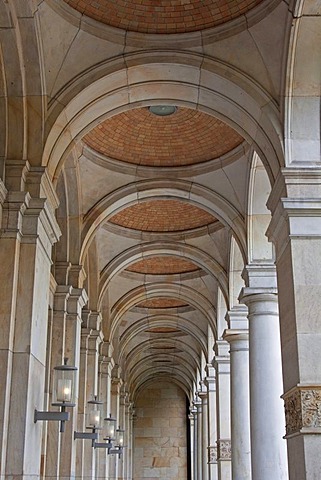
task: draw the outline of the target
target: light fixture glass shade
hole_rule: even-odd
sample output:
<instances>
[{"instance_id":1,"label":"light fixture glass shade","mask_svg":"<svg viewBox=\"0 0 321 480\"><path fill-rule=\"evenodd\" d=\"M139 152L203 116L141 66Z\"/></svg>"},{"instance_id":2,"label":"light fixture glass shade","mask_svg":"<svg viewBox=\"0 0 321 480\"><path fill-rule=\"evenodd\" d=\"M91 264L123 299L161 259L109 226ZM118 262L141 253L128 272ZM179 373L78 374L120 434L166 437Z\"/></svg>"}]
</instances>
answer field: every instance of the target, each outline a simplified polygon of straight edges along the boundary
<instances>
[{"instance_id":1,"label":"light fixture glass shade","mask_svg":"<svg viewBox=\"0 0 321 480\"><path fill-rule=\"evenodd\" d=\"M177 107L173 105L154 105L149 107L149 111L155 115L160 116L167 116L171 115L175 113L177 109Z\"/></svg>"},{"instance_id":2,"label":"light fixture glass shade","mask_svg":"<svg viewBox=\"0 0 321 480\"><path fill-rule=\"evenodd\" d=\"M87 419L86 428L97 429L101 429L102 412L103 402L98 401L96 395L93 400L88 401L87 406Z\"/></svg>"},{"instance_id":3,"label":"light fixture glass shade","mask_svg":"<svg viewBox=\"0 0 321 480\"><path fill-rule=\"evenodd\" d=\"M116 419L112 418L110 414L110 417L108 417L104 419L104 429L103 434L105 439L113 440L115 439L116 427Z\"/></svg>"},{"instance_id":4,"label":"light fixture glass shade","mask_svg":"<svg viewBox=\"0 0 321 480\"><path fill-rule=\"evenodd\" d=\"M60 366L54 367L53 381L52 402L52 406L69 407L75 407L75 389L77 369L76 367L67 365L67 361L65 361L65 364Z\"/></svg>"},{"instance_id":5,"label":"light fixture glass shade","mask_svg":"<svg viewBox=\"0 0 321 480\"><path fill-rule=\"evenodd\" d=\"M119 428L119 429L116 430L116 435L115 446L122 447L124 446L124 430Z\"/></svg>"}]
</instances>

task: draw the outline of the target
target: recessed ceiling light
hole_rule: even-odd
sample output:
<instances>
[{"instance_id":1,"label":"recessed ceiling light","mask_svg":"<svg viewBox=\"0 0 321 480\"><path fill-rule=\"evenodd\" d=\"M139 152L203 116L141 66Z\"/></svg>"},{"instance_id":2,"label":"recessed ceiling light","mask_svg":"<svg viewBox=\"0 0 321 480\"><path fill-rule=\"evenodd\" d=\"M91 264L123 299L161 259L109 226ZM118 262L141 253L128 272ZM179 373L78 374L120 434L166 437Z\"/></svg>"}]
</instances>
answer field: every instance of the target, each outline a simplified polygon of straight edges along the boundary
<instances>
[{"instance_id":1,"label":"recessed ceiling light","mask_svg":"<svg viewBox=\"0 0 321 480\"><path fill-rule=\"evenodd\" d=\"M171 115L175 113L177 109L177 107L172 105L154 105L149 107L149 111L155 115L160 116L167 116Z\"/></svg>"}]
</instances>

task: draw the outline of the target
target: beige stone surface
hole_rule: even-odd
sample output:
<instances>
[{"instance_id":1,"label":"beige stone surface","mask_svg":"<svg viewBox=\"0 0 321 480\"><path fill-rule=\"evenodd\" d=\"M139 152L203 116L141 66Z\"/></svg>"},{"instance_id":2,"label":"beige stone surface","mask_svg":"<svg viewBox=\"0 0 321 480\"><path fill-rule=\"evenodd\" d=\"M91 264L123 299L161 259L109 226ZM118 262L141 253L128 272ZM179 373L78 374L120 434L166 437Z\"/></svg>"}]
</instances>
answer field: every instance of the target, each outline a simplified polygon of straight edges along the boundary
<instances>
[{"instance_id":1,"label":"beige stone surface","mask_svg":"<svg viewBox=\"0 0 321 480\"><path fill-rule=\"evenodd\" d=\"M187 480L187 425L186 398L183 391L173 383L162 381L156 381L141 391L136 403L136 419L134 427L134 471L133 480L139 480L151 478L158 480Z\"/></svg>"}]
</instances>

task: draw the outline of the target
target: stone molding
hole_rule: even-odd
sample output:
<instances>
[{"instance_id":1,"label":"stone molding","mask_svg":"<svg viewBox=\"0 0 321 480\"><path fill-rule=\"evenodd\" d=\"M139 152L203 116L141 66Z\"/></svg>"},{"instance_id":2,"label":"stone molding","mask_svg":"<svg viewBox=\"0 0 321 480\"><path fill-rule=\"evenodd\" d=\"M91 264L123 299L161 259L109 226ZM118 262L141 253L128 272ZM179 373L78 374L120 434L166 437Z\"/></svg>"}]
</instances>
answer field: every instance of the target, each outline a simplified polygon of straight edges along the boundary
<instances>
[{"instance_id":1,"label":"stone molding","mask_svg":"<svg viewBox=\"0 0 321 480\"><path fill-rule=\"evenodd\" d=\"M225 461L227 460L231 460L231 440L229 439L219 439L217 442L217 460L221 460Z\"/></svg>"},{"instance_id":2,"label":"stone molding","mask_svg":"<svg viewBox=\"0 0 321 480\"><path fill-rule=\"evenodd\" d=\"M301 433L312 434L321 433L321 385L315 386L299 386L301 385L295 387L283 395L282 397L285 403L286 431L285 438L290 438Z\"/></svg>"},{"instance_id":3,"label":"stone molding","mask_svg":"<svg viewBox=\"0 0 321 480\"><path fill-rule=\"evenodd\" d=\"M217 464L217 445L215 446L209 446L208 449L208 463L211 464Z\"/></svg>"},{"instance_id":4,"label":"stone molding","mask_svg":"<svg viewBox=\"0 0 321 480\"><path fill-rule=\"evenodd\" d=\"M7 194L7 190L2 180L0 178L0 204L1 206L4 202Z\"/></svg>"}]
</instances>

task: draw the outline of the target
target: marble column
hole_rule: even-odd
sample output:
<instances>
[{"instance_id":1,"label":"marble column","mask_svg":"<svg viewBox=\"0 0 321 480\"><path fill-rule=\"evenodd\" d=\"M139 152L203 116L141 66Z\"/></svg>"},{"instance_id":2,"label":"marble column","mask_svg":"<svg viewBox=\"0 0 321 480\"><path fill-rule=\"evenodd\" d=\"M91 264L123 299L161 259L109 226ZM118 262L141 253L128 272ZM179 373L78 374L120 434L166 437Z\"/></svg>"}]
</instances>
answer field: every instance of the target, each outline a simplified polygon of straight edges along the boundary
<instances>
[{"instance_id":1,"label":"marble column","mask_svg":"<svg viewBox=\"0 0 321 480\"><path fill-rule=\"evenodd\" d=\"M210 363L206 367L206 377L204 382L207 388L208 400L208 445L208 475L210 480L218 480L217 461L217 423L216 392L216 384L215 371L214 367Z\"/></svg>"},{"instance_id":2,"label":"marble column","mask_svg":"<svg viewBox=\"0 0 321 480\"><path fill-rule=\"evenodd\" d=\"M250 438L250 418L249 395L249 345L248 330L229 329L224 331L223 338L230 344L231 390L231 433L232 455L232 480L251 480L251 461Z\"/></svg>"},{"instance_id":3,"label":"marble column","mask_svg":"<svg viewBox=\"0 0 321 480\"><path fill-rule=\"evenodd\" d=\"M290 480L309 480L321 478L321 458L320 451L321 429L320 413L321 403L321 365L319 360L321 348L321 325L320 321L321 299L321 273L320 262L321 240L321 168L283 168L273 188L267 207L272 211L272 220L267 233L269 240L275 244L279 299L284 391L284 398L286 418L286 435L288 450Z\"/></svg>"},{"instance_id":4,"label":"marble column","mask_svg":"<svg viewBox=\"0 0 321 480\"><path fill-rule=\"evenodd\" d=\"M204 382L200 382L202 389L198 395L201 400L202 404L202 476L203 480L208 480L208 446L209 442L208 435L208 397L206 389Z\"/></svg>"},{"instance_id":5,"label":"marble column","mask_svg":"<svg viewBox=\"0 0 321 480\"><path fill-rule=\"evenodd\" d=\"M1 334L0 345L0 372L1 384L0 407L1 422L0 433L0 478L14 478L18 480L39 477L41 462L41 446L42 426L41 422L34 424L33 419L35 406L42 410L44 403L44 392L49 291L52 244L58 240L60 233L53 211L57 206L56 196L43 168L39 168L33 179L33 196L23 192L9 192L3 205L0 245L1 283L0 302L1 306L0 315Z\"/></svg>"},{"instance_id":6,"label":"marble column","mask_svg":"<svg viewBox=\"0 0 321 480\"><path fill-rule=\"evenodd\" d=\"M229 344L224 340L220 339L216 341L214 349L215 350L214 365L216 370L217 390L217 444L218 478L220 480L231 480L231 438L230 415L230 367Z\"/></svg>"},{"instance_id":7,"label":"marble column","mask_svg":"<svg viewBox=\"0 0 321 480\"><path fill-rule=\"evenodd\" d=\"M196 426L196 441L197 447L196 451L197 473L197 480L203 480L203 445L202 428L203 424L202 419L202 401L198 398L194 401L194 405L196 409L196 415L197 419Z\"/></svg>"},{"instance_id":8,"label":"marble column","mask_svg":"<svg viewBox=\"0 0 321 480\"><path fill-rule=\"evenodd\" d=\"M283 391L278 304L275 265L248 265L243 274L247 287L243 288L240 297L241 302L248 306L249 330L250 362L250 389L251 423L252 474L254 479L267 480L274 478L284 480L288 478L286 454L286 444L283 438L285 425L285 419L282 401L280 397Z\"/></svg>"},{"instance_id":9,"label":"marble column","mask_svg":"<svg viewBox=\"0 0 321 480\"><path fill-rule=\"evenodd\" d=\"M195 436L194 430L195 426L194 425L194 413L192 413L193 409L190 409L190 413L191 412L188 416L189 421L190 437L190 443L189 447L190 453L190 460L191 476L191 480L195 480L195 473L194 460L195 462L194 453L194 434Z\"/></svg>"}]
</instances>

